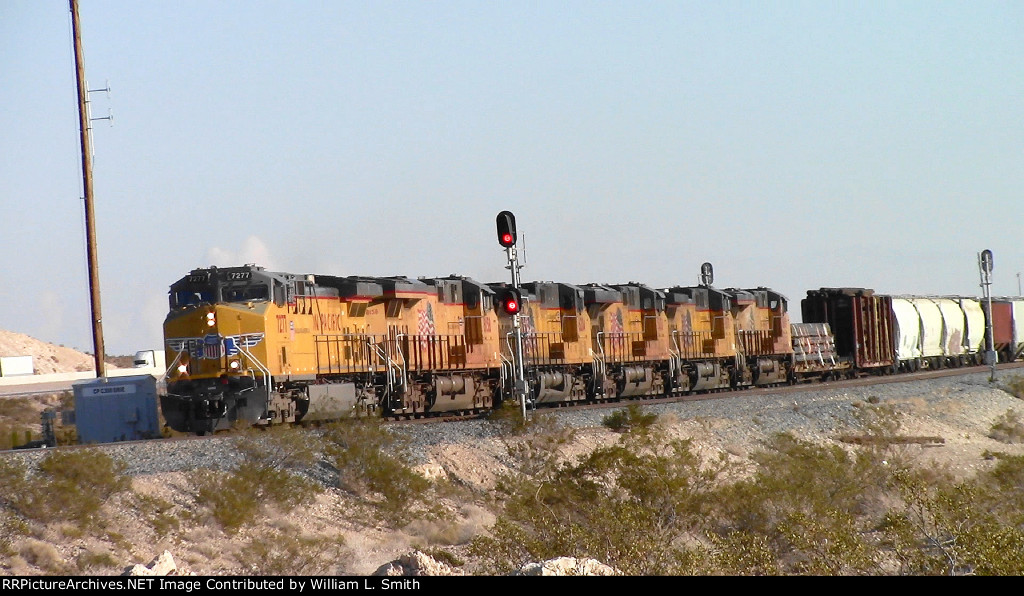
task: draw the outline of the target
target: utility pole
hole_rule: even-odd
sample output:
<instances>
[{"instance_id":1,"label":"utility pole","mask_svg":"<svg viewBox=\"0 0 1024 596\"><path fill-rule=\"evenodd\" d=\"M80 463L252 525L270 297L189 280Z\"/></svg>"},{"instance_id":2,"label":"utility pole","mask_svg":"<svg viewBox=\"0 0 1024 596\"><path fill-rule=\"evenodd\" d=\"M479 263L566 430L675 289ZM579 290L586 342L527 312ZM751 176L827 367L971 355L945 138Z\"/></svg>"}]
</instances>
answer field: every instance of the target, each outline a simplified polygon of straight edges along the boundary
<instances>
[{"instance_id":1,"label":"utility pole","mask_svg":"<svg viewBox=\"0 0 1024 596\"><path fill-rule=\"evenodd\" d=\"M73 30L79 115L86 231L89 278L95 369L97 378L105 377L105 350L103 341L95 225L94 218L91 149L88 105L81 37L77 0L69 0Z\"/></svg>"}]
</instances>

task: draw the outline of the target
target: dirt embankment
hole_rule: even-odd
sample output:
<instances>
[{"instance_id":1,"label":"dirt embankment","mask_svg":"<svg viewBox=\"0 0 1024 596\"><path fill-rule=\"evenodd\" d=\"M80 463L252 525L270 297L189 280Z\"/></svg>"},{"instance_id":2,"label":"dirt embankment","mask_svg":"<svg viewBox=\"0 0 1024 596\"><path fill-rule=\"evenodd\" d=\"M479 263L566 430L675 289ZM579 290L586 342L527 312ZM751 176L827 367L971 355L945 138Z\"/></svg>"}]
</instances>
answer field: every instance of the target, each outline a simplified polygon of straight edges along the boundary
<instances>
[{"instance_id":1,"label":"dirt embankment","mask_svg":"<svg viewBox=\"0 0 1024 596\"><path fill-rule=\"evenodd\" d=\"M0 330L0 357L19 356L33 356L34 374L44 374L82 372L93 370L95 366L94 355L71 348L42 341L25 334L10 331ZM127 357L107 355L106 360L108 366L119 367L130 366L130 362L124 362Z\"/></svg>"}]
</instances>

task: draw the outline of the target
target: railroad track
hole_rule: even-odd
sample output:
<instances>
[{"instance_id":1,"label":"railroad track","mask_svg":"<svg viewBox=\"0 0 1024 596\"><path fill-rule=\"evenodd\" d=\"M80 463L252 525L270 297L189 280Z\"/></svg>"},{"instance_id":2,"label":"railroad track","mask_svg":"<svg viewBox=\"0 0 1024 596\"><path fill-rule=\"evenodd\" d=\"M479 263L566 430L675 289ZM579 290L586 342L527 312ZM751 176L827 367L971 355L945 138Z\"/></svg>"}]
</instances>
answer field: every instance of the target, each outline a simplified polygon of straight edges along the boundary
<instances>
[{"instance_id":1,"label":"railroad track","mask_svg":"<svg viewBox=\"0 0 1024 596\"><path fill-rule=\"evenodd\" d=\"M620 408L632 404L647 405L727 399L742 399L747 396L774 394L787 394L860 387L882 384L906 383L937 378L975 374L991 370L991 366L972 366L966 367L928 370L890 375L872 375L821 382L809 382L790 385L781 385L688 394L677 396L638 398L574 404L560 404L528 410L528 414L574 410L592 410ZM485 418L487 414L471 413L462 413L454 415L427 416L415 418L388 420L384 423L398 426L449 423ZM202 436L184 435L146 440L111 443L117 445L215 440L239 435L237 431L221 431L211 435ZM1024 361L996 364L995 371L1019 371L1024 377ZM49 449L77 449L95 447L95 445L67 445ZM22 453L29 450L16 450L0 451L0 456L13 453Z\"/></svg>"}]
</instances>

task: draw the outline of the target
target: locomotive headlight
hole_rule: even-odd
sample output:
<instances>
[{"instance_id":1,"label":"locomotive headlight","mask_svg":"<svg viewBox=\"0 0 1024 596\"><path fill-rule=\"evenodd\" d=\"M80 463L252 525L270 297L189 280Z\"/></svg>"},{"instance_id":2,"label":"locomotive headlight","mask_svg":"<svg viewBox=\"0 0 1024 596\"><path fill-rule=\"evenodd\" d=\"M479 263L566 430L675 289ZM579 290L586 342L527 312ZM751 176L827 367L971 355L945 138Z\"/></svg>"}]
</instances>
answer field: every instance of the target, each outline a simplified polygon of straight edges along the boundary
<instances>
[{"instance_id":1,"label":"locomotive headlight","mask_svg":"<svg viewBox=\"0 0 1024 596\"><path fill-rule=\"evenodd\" d=\"M206 322L207 326L211 327L216 324L216 316L214 312L210 312L206 314Z\"/></svg>"}]
</instances>

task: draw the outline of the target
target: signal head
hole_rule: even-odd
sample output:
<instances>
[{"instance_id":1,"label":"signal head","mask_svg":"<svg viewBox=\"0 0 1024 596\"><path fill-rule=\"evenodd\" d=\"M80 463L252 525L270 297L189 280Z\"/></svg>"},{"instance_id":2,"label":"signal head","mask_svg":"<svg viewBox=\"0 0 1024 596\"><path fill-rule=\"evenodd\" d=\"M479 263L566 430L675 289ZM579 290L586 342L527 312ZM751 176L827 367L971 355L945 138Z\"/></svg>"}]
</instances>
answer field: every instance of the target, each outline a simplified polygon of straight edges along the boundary
<instances>
[{"instance_id":1,"label":"signal head","mask_svg":"<svg viewBox=\"0 0 1024 596\"><path fill-rule=\"evenodd\" d=\"M499 306L502 312L508 315L516 315L521 313L522 303L521 294L517 289L511 288L504 288L498 292Z\"/></svg>"},{"instance_id":2,"label":"signal head","mask_svg":"<svg viewBox=\"0 0 1024 596\"><path fill-rule=\"evenodd\" d=\"M511 212L506 210L499 213L496 219L498 239L500 245L506 248L509 248L515 245L517 239L515 217Z\"/></svg>"}]
</instances>

